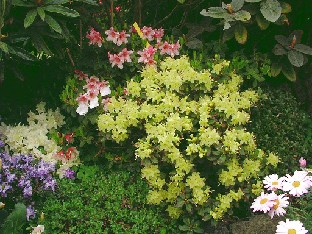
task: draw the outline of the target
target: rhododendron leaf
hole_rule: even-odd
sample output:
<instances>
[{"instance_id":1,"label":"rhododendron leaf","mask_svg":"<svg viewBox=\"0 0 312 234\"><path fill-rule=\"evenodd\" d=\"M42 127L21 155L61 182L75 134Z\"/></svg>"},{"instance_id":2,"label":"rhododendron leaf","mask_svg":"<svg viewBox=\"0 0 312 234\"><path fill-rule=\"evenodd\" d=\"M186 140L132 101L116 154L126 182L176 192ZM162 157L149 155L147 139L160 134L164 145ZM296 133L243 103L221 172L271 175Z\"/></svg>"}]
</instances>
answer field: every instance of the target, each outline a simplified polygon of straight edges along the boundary
<instances>
[{"instance_id":1,"label":"rhododendron leaf","mask_svg":"<svg viewBox=\"0 0 312 234\"><path fill-rule=\"evenodd\" d=\"M304 62L304 58L302 53L299 52L294 50L290 50L288 53L288 58L292 65L297 66L295 67L300 67L302 66Z\"/></svg>"},{"instance_id":2,"label":"rhododendron leaf","mask_svg":"<svg viewBox=\"0 0 312 234\"><path fill-rule=\"evenodd\" d=\"M45 5L60 5L64 4L69 3L69 0L45 0Z\"/></svg>"},{"instance_id":3,"label":"rhododendron leaf","mask_svg":"<svg viewBox=\"0 0 312 234\"><path fill-rule=\"evenodd\" d=\"M12 5L16 6L29 7L34 7L36 6L34 2L25 2L21 0L12 0Z\"/></svg>"},{"instance_id":4,"label":"rhododendron leaf","mask_svg":"<svg viewBox=\"0 0 312 234\"><path fill-rule=\"evenodd\" d=\"M285 14L290 13L292 10L292 8L290 4L285 2L280 2L282 9L282 13Z\"/></svg>"},{"instance_id":5,"label":"rhododendron leaf","mask_svg":"<svg viewBox=\"0 0 312 234\"><path fill-rule=\"evenodd\" d=\"M0 50L4 52L5 53L9 53L9 48L7 44L3 42L0 41Z\"/></svg>"},{"instance_id":6,"label":"rhododendron leaf","mask_svg":"<svg viewBox=\"0 0 312 234\"><path fill-rule=\"evenodd\" d=\"M199 13L204 16L208 16L214 18L221 18L221 19L226 17L228 14L228 12L224 9L221 7L212 7L208 8L208 11L205 9L204 9Z\"/></svg>"},{"instance_id":7,"label":"rhododendron leaf","mask_svg":"<svg viewBox=\"0 0 312 234\"><path fill-rule=\"evenodd\" d=\"M295 50L308 55L312 55L312 48L306 45L302 44L296 44L294 47Z\"/></svg>"},{"instance_id":8,"label":"rhododendron leaf","mask_svg":"<svg viewBox=\"0 0 312 234\"><path fill-rule=\"evenodd\" d=\"M273 77L277 77L280 73L282 69L282 64L277 62L273 63L272 62L271 69L271 76Z\"/></svg>"},{"instance_id":9,"label":"rhododendron leaf","mask_svg":"<svg viewBox=\"0 0 312 234\"><path fill-rule=\"evenodd\" d=\"M180 3L183 4L185 1L186 0L176 0Z\"/></svg>"},{"instance_id":10,"label":"rhododendron leaf","mask_svg":"<svg viewBox=\"0 0 312 234\"><path fill-rule=\"evenodd\" d=\"M235 13L234 14L234 18L237 20L242 21L246 21L250 20L251 16L251 15L248 11L242 10L240 11L239 11Z\"/></svg>"},{"instance_id":11,"label":"rhododendron leaf","mask_svg":"<svg viewBox=\"0 0 312 234\"><path fill-rule=\"evenodd\" d=\"M76 11L67 7L56 5L49 5L45 7L42 8L45 10L50 12L57 13L70 17L78 17L79 15L80 14Z\"/></svg>"},{"instance_id":12,"label":"rhododendron leaf","mask_svg":"<svg viewBox=\"0 0 312 234\"><path fill-rule=\"evenodd\" d=\"M276 55L282 55L287 54L286 48L285 50L284 47L282 45L278 44L276 44L274 48L273 47L272 52Z\"/></svg>"},{"instance_id":13,"label":"rhododendron leaf","mask_svg":"<svg viewBox=\"0 0 312 234\"><path fill-rule=\"evenodd\" d=\"M256 16L256 20L257 24L261 30L264 30L268 28L270 24L270 22L264 18L262 14L257 14Z\"/></svg>"},{"instance_id":14,"label":"rhododendron leaf","mask_svg":"<svg viewBox=\"0 0 312 234\"><path fill-rule=\"evenodd\" d=\"M243 24L239 23L241 24L237 24L235 28L235 38L238 43L242 44L246 43L248 35L248 33L246 28Z\"/></svg>"},{"instance_id":15,"label":"rhododendron leaf","mask_svg":"<svg viewBox=\"0 0 312 234\"><path fill-rule=\"evenodd\" d=\"M30 26L34 21L36 16L37 16L37 11L38 10L34 9L32 10L31 10L27 13L25 18L24 21L24 27L26 28Z\"/></svg>"},{"instance_id":16,"label":"rhododendron leaf","mask_svg":"<svg viewBox=\"0 0 312 234\"><path fill-rule=\"evenodd\" d=\"M11 53L21 58L26 60L33 61L37 60L38 59L27 51L19 47L9 47L10 51L10 53Z\"/></svg>"},{"instance_id":17,"label":"rhododendron leaf","mask_svg":"<svg viewBox=\"0 0 312 234\"><path fill-rule=\"evenodd\" d=\"M38 7L37 10L37 12L40 17L43 22L45 18L45 12L42 7Z\"/></svg>"},{"instance_id":18,"label":"rhododendron leaf","mask_svg":"<svg viewBox=\"0 0 312 234\"><path fill-rule=\"evenodd\" d=\"M235 12L239 11L243 6L244 4L244 0L232 0L231 4L232 8Z\"/></svg>"},{"instance_id":19,"label":"rhododendron leaf","mask_svg":"<svg viewBox=\"0 0 312 234\"><path fill-rule=\"evenodd\" d=\"M45 18L45 23L46 21L48 25L55 31L61 34L62 32L62 30L58 22L50 16L48 15L46 15Z\"/></svg>"},{"instance_id":20,"label":"rhododendron leaf","mask_svg":"<svg viewBox=\"0 0 312 234\"><path fill-rule=\"evenodd\" d=\"M282 12L282 8L280 4L277 0L265 0L261 2L260 6L260 10L265 19L271 22L275 22L280 16Z\"/></svg>"},{"instance_id":21,"label":"rhododendron leaf","mask_svg":"<svg viewBox=\"0 0 312 234\"><path fill-rule=\"evenodd\" d=\"M275 37L274 37L276 41L280 44L285 47L288 47L289 43L288 38L282 35L275 35Z\"/></svg>"},{"instance_id":22,"label":"rhododendron leaf","mask_svg":"<svg viewBox=\"0 0 312 234\"><path fill-rule=\"evenodd\" d=\"M42 37L43 36L37 35L39 34L33 35L32 33L31 38L33 43L35 47L39 52L43 51L46 54L52 56L53 54L46 43Z\"/></svg>"},{"instance_id":23,"label":"rhododendron leaf","mask_svg":"<svg viewBox=\"0 0 312 234\"><path fill-rule=\"evenodd\" d=\"M293 81L293 82L296 81L296 73L293 66L288 64L286 66L285 63L282 67L282 72L288 80Z\"/></svg>"}]
</instances>

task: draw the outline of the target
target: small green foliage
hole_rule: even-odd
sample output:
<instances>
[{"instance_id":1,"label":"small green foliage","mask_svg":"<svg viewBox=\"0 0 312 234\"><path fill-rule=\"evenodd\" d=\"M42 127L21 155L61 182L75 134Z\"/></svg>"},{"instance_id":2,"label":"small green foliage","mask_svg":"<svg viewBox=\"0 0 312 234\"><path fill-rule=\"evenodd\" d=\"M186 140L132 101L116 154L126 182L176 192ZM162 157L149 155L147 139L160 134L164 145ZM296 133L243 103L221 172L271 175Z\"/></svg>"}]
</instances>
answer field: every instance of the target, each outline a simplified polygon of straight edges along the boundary
<instances>
[{"instance_id":1,"label":"small green foliage","mask_svg":"<svg viewBox=\"0 0 312 234\"><path fill-rule=\"evenodd\" d=\"M91 233L130 233L128 234L137 233L177 233L174 230L176 224L165 217L161 209L150 205L146 205L146 197L148 190L147 184L143 181L133 172L127 172L123 170L108 171L104 175L99 168L95 166L84 166L79 169L77 174L78 180L63 180L59 181L59 189L55 196L50 196L43 201L40 211L44 212L45 216L44 225L47 233L69 234L72 233Z\"/></svg>"},{"instance_id":2,"label":"small green foliage","mask_svg":"<svg viewBox=\"0 0 312 234\"><path fill-rule=\"evenodd\" d=\"M262 149L274 152L276 152L281 159L281 164L275 173L279 172L283 174L287 171L290 172L298 168L298 161L300 157L309 158L312 152L312 144L308 144L306 143L311 130L309 129L307 124L312 122L311 121L307 113L300 109L300 105L289 91L278 89L274 90L266 89L264 93L265 95L258 104L256 108L253 109L251 116L251 123L249 126L249 130L255 134L257 139L257 143Z\"/></svg>"}]
</instances>

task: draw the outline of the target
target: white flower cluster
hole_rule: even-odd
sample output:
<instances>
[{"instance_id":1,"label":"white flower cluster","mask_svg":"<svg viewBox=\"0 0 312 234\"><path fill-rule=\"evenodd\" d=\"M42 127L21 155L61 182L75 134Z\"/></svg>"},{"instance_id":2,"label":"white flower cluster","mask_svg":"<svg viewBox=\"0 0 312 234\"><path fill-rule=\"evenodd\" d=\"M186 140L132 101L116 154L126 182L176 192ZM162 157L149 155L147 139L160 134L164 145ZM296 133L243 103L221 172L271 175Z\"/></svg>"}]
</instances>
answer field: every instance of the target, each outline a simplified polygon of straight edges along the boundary
<instances>
[{"instance_id":1,"label":"white flower cluster","mask_svg":"<svg viewBox=\"0 0 312 234\"><path fill-rule=\"evenodd\" d=\"M61 149L54 140L48 138L48 134L51 130L55 130L64 124L64 116L58 111L60 110L52 111L50 108L46 113L45 107L45 103L42 102L37 105L36 109L36 113L29 111L27 121L28 125L19 124L15 126L6 125L2 121L0 131L2 134L6 143L9 147L9 150L16 154L31 154L36 157L41 158L49 162L56 162L56 160L53 156Z\"/></svg>"}]
</instances>

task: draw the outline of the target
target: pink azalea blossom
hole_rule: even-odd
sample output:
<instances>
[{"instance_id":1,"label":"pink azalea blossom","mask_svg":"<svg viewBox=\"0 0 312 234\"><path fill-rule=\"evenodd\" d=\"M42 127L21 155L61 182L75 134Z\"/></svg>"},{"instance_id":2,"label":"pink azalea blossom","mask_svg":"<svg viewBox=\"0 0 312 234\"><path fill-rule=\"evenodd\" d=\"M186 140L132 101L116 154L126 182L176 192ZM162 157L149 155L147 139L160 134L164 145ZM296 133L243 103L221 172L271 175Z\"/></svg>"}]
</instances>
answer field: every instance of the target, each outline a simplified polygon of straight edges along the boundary
<instances>
[{"instance_id":1,"label":"pink azalea blossom","mask_svg":"<svg viewBox=\"0 0 312 234\"><path fill-rule=\"evenodd\" d=\"M102 97L106 96L110 94L111 94L110 86L109 86L107 82L103 81L99 84L99 90L101 94Z\"/></svg>"},{"instance_id":2,"label":"pink azalea blossom","mask_svg":"<svg viewBox=\"0 0 312 234\"><path fill-rule=\"evenodd\" d=\"M137 53L141 56L138 60L139 63L150 64L154 64L157 62L154 59L154 55L156 51L156 49L152 46L151 45L147 48L143 49L143 51L138 51Z\"/></svg>"},{"instance_id":3,"label":"pink azalea blossom","mask_svg":"<svg viewBox=\"0 0 312 234\"><path fill-rule=\"evenodd\" d=\"M274 200L274 204L273 206L268 213L271 218L271 220L274 216L275 215L280 216L285 214L286 212L286 210L284 208L288 207L289 204L288 200L289 198L284 195L286 194L280 194L282 195L277 195L276 199Z\"/></svg>"},{"instance_id":4,"label":"pink azalea blossom","mask_svg":"<svg viewBox=\"0 0 312 234\"><path fill-rule=\"evenodd\" d=\"M147 40L152 41L154 38L155 31L150 27L144 26L141 30L143 34L143 39L149 39Z\"/></svg>"},{"instance_id":5,"label":"pink azalea blossom","mask_svg":"<svg viewBox=\"0 0 312 234\"><path fill-rule=\"evenodd\" d=\"M161 29L154 29L154 38L158 41L156 42L160 42L162 38L164 35L164 29L160 28Z\"/></svg>"},{"instance_id":6,"label":"pink azalea blossom","mask_svg":"<svg viewBox=\"0 0 312 234\"><path fill-rule=\"evenodd\" d=\"M110 29L105 31L105 33L107 36L106 40L108 41L112 41L113 43L117 44L117 41L119 37L119 32L116 32L113 28L112 26Z\"/></svg>"},{"instance_id":7,"label":"pink azalea blossom","mask_svg":"<svg viewBox=\"0 0 312 234\"><path fill-rule=\"evenodd\" d=\"M90 31L90 33L87 33L86 38L90 39L89 40L89 45L93 44L95 45L97 44L100 48L102 45L103 39L100 33L94 30L94 28L91 28Z\"/></svg>"},{"instance_id":8,"label":"pink azalea blossom","mask_svg":"<svg viewBox=\"0 0 312 234\"><path fill-rule=\"evenodd\" d=\"M116 44L119 46L124 43L125 44L129 43L128 42L127 38L131 36L130 35L129 33L128 35L124 29L123 31L119 32L118 38Z\"/></svg>"},{"instance_id":9,"label":"pink azalea blossom","mask_svg":"<svg viewBox=\"0 0 312 234\"><path fill-rule=\"evenodd\" d=\"M107 111L108 110L108 106L111 102L111 98L108 97L104 99L103 98L102 102L104 110Z\"/></svg>"},{"instance_id":10,"label":"pink azalea blossom","mask_svg":"<svg viewBox=\"0 0 312 234\"><path fill-rule=\"evenodd\" d=\"M81 95L77 98L78 104L78 109L77 107L76 112L80 115L85 115L88 111L88 100L89 102L88 95L86 94L82 95Z\"/></svg>"},{"instance_id":11,"label":"pink azalea blossom","mask_svg":"<svg viewBox=\"0 0 312 234\"><path fill-rule=\"evenodd\" d=\"M132 62L131 58L130 57L131 54L133 54L133 51L129 50L131 51L128 51L127 48L124 48L118 55L121 59L123 62Z\"/></svg>"},{"instance_id":12,"label":"pink azalea blossom","mask_svg":"<svg viewBox=\"0 0 312 234\"><path fill-rule=\"evenodd\" d=\"M169 44L166 40L162 45L159 46L160 52L161 55L166 54L171 56L172 57L177 56L175 55L179 55L179 51L180 47L179 41L177 41L177 42L173 44Z\"/></svg>"},{"instance_id":13,"label":"pink azalea blossom","mask_svg":"<svg viewBox=\"0 0 312 234\"><path fill-rule=\"evenodd\" d=\"M308 230L305 229L303 225L300 221L291 221L288 219L286 219L286 222L282 221L279 222L277 226L276 233L277 234L304 234L308 233Z\"/></svg>"},{"instance_id":14,"label":"pink azalea blossom","mask_svg":"<svg viewBox=\"0 0 312 234\"><path fill-rule=\"evenodd\" d=\"M79 80L83 80L88 78L88 74L86 74L81 71L77 69L74 70L74 71L76 78L77 76Z\"/></svg>"},{"instance_id":15,"label":"pink azalea blossom","mask_svg":"<svg viewBox=\"0 0 312 234\"><path fill-rule=\"evenodd\" d=\"M117 54L111 54L108 52L109 61L111 64L113 68L116 65L118 68L123 69L123 62L124 62L121 57Z\"/></svg>"},{"instance_id":16,"label":"pink azalea blossom","mask_svg":"<svg viewBox=\"0 0 312 234\"><path fill-rule=\"evenodd\" d=\"M288 174L286 175L285 180L283 183L283 191L288 192L292 195L298 197L306 193L308 193L308 190L312 185L311 181L308 175L308 172L304 171L295 171L293 176L291 176Z\"/></svg>"},{"instance_id":17,"label":"pink azalea blossom","mask_svg":"<svg viewBox=\"0 0 312 234\"><path fill-rule=\"evenodd\" d=\"M98 97L98 92L99 94L98 90L89 90L88 94L90 103L89 105L90 109L92 109L98 106L99 106Z\"/></svg>"},{"instance_id":18,"label":"pink azalea blossom","mask_svg":"<svg viewBox=\"0 0 312 234\"><path fill-rule=\"evenodd\" d=\"M277 199L277 195L274 193L269 194L265 194L263 191L260 196L254 200L254 201L251 206L251 207L253 210L253 212L257 211L261 211L265 213L266 213L271 210L275 203L274 201Z\"/></svg>"},{"instance_id":19,"label":"pink azalea blossom","mask_svg":"<svg viewBox=\"0 0 312 234\"><path fill-rule=\"evenodd\" d=\"M305 160L302 156L299 160L299 164L301 168L305 168L307 163L306 160L306 158Z\"/></svg>"},{"instance_id":20,"label":"pink azalea blossom","mask_svg":"<svg viewBox=\"0 0 312 234\"><path fill-rule=\"evenodd\" d=\"M282 189L284 179L285 179L284 177L278 178L278 175L276 174L271 174L273 175L266 176L263 181L264 187L265 188L269 190L275 191L279 189Z\"/></svg>"}]
</instances>

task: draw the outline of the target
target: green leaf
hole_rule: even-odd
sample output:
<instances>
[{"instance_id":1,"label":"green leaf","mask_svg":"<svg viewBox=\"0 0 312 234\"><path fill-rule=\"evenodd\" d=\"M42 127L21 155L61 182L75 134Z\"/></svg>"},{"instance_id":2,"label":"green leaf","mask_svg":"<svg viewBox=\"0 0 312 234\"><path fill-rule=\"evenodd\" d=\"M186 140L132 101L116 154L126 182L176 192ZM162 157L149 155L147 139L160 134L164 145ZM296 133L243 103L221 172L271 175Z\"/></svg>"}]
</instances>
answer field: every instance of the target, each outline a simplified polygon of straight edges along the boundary
<instances>
[{"instance_id":1,"label":"green leaf","mask_svg":"<svg viewBox=\"0 0 312 234\"><path fill-rule=\"evenodd\" d=\"M15 55L25 60L31 61L35 61L38 59L33 55L31 54L27 51L19 47L9 47L9 51L10 53Z\"/></svg>"},{"instance_id":2,"label":"green leaf","mask_svg":"<svg viewBox=\"0 0 312 234\"><path fill-rule=\"evenodd\" d=\"M253 3L257 2L261 2L263 0L245 0L245 2L249 2Z\"/></svg>"},{"instance_id":3,"label":"green leaf","mask_svg":"<svg viewBox=\"0 0 312 234\"><path fill-rule=\"evenodd\" d=\"M277 35L274 37L276 41L280 44L285 47L288 47L289 46L289 42L288 38L282 35Z\"/></svg>"},{"instance_id":4,"label":"green leaf","mask_svg":"<svg viewBox=\"0 0 312 234\"><path fill-rule=\"evenodd\" d=\"M272 63L271 68L271 76L273 77L277 77L280 73L282 69L282 64L277 62L273 62L275 63Z\"/></svg>"},{"instance_id":5,"label":"green leaf","mask_svg":"<svg viewBox=\"0 0 312 234\"><path fill-rule=\"evenodd\" d=\"M43 22L45 19L45 12L42 7L38 7L37 10L37 12Z\"/></svg>"},{"instance_id":6,"label":"green leaf","mask_svg":"<svg viewBox=\"0 0 312 234\"><path fill-rule=\"evenodd\" d=\"M280 13L286 14L291 12L292 10L292 8L290 4L285 2L280 2L282 10L282 12Z\"/></svg>"},{"instance_id":7,"label":"green leaf","mask_svg":"<svg viewBox=\"0 0 312 234\"><path fill-rule=\"evenodd\" d=\"M257 14L256 17L256 21L258 25L261 30L265 30L269 27L270 23L270 22L265 19L262 14Z\"/></svg>"},{"instance_id":8,"label":"green leaf","mask_svg":"<svg viewBox=\"0 0 312 234\"><path fill-rule=\"evenodd\" d=\"M186 0L176 0L180 3L183 4L185 1Z\"/></svg>"},{"instance_id":9,"label":"green leaf","mask_svg":"<svg viewBox=\"0 0 312 234\"><path fill-rule=\"evenodd\" d=\"M289 65L283 65L282 68L282 72L288 80L292 81L292 82L296 81L296 74L293 66Z\"/></svg>"},{"instance_id":10,"label":"green leaf","mask_svg":"<svg viewBox=\"0 0 312 234\"><path fill-rule=\"evenodd\" d=\"M294 47L295 50L302 53L309 55L312 55L312 48L306 45L302 44L296 44Z\"/></svg>"},{"instance_id":11,"label":"green leaf","mask_svg":"<svg viewBox=\"0 0 312 234\"><path fill-rule=\"evenodd\" d=\"M64 4L69 3L69 0L45 0L45 5L60 5Z\"/></svg>"},{"instance_id":12,"label":"green leaf","mask_svg":"<svg viewBox=\"0 0 312 234\"><path fill-rule=\"evenodd\" d=\"M243 6L244 4L244 0L232 0L231 4L232 8L234 11L235 12L239 11Z\"/></svg>"},{"instance_id":13,"label":"green leaf","mask_svg":"<svg viewBox=\"0 0 312 234\"><path fill-rule=\"evenodd\" d=\"M24 27L26 28L30 26L34 21L36 16L37 16L37 10L35 9L33 9L29 11L26 16L24 20Z\"/></svg>"},{"instance_id":14,"label":"green leaf","mask_svg":"<svg viewBox=\"0 0 312 234\"><path fill-rule=\"evenodd\" d=\"M0 50L4 52L5 53L9 53L9 48L7 44L3 42L0 41Z\"/></svg>"},{"instance_id":15,"label":"green leaf","mask_svg":"<svg viewBox=\"0 0 312 234\"><path fill-rule=\"evenodd\" d=\"M12 5L16 6L29 7L34 7L37 5L33 2L25 2L22 0L12 0Z\"/></svg>"},{"instance_id":16,"label":"green leaf","mask_svg":"<svg viewBox=\"0 0 312 234\"><path fill-rule=\"evenodd\" d=\"M19 234L22 233L22 227L26 222L26 207L25 205L21 203L16 203L14 209L11 213L5 220L3 224L1 229L1 233Z\"/></svg>"},{"instance_id":17,"label":"green leaf","mask_svg":"<svg viewBox=\"0 0 312 234\"><path fill-rule=\"evenodd\" d=\"M225 42L233 38L235 33L234 34L235 30L234 27L233 27L229 29L224 31L223 33L222 40L224 42Z\"/></svg>"},{"instance_id":18,"label":"green leaf","mask_svg":"<svg viewBox=\"0 0 312 234\"><path fill-rule=\"evenodd\" d=\"M98 2L94 0L80 0L79 2L87 3L88 4L98 6Z\"/></svg>"},{"instance_id":19,"label":"green leaf","mask_svg":"<svg viewBox=\"0 0 312 234\"><path fill-rule=\"evenodd\" d=\"M248 33L246 28L243 24L239 23L241 24L237 24L235 28L235 38L238 43L242 44L246 43L248 35Z\"/></svg>"},{"instance_id":20,"label":"green leaf","mask_svg":"<svg viewBox=\"0 0 312 234\"><path fill-rule=\"evenodd\" d=\"M46 11L53 12L53 13L57 13L70 17L78 17L79 15L80 14L76 11L67 7L62 6L58 5L49 5L45 7L42 8Z\"/></svg>"},{"instance_id":21,"label":"green leaf","mask_svg":"<svg viewBox=\"0 0 312 234\"><path fill-rule=\"evenodd\" d=\"M261 2L260 6L260 10L265 19L271 22L275 22L280 16L282 12L282 8L280 4L277 0L265 0Z\"/></svg>"},{"instance_id":22,"label":"green leaf","mask_svg":"<svg viewBox=\"0 0 312 234\"><path fill-rule=\"evenodd\" d=\"M280 56L278 55L282 55L287 54L287 52L282 45L278 44L276 44L272 51L274 54Z\"/></svg>"},{"instance_id":23,"label":"green leaf","mask_svg":"<svg viewBox=\"0 0 312 234\"><path fill-rule=\"evenodd\" d=\"M62 32L62 30L58 22L52 18L52 17L46 14L45 19L45 23L46 21L48 25L55 31L61 34Z\"/></svg>"},{"instance_id":24,"label":"green leaf","mask_svg":"<svg viewBox=\"0 0 312 234\"><path fill-rule=\"evenodd\" d=\"M41 36L40 34L36 35L30 35L32 36L31 38L34 45L38 52L42 52L42 51L46 54L52 56L53 54L44 40Z\"/></svg>"},{"instance_id":25,"label":"green leaf","mask_svg":"<svg viewBox=\"0 0 312 234\"><path fill-rule=\"evenodd\" d=\"M208 16L214 18L225 18L228 14L228 12L224 9L220 7L212 7L208 8L208 11L205 9L204 9L199 13L204 16Z\"/></svg>"},{"instance_id":26,"label":"green leaf","mask_svg":"<svg viewBox=\"0 0 312 234\"><path fill-rule=\"evenodd\" d=\"M295 67L299 67L303 66L304 60L303 54L299 52L294 50L290 50L288 53L288 58L292 65L297 66Z\"/></svg>"},{"instance_id":27,"label":"green leaf","mask_svg":"<svg viewBox=\"0 0 312 234\"><path fill-rule=\"evenodd\" d=\"M250 20L251 16L251 15L248 11L242 10L240 11L239 11L233 14L234 19L236 20L243 21L243 22L246 21Z\"/></svg>"}]
</instances>

